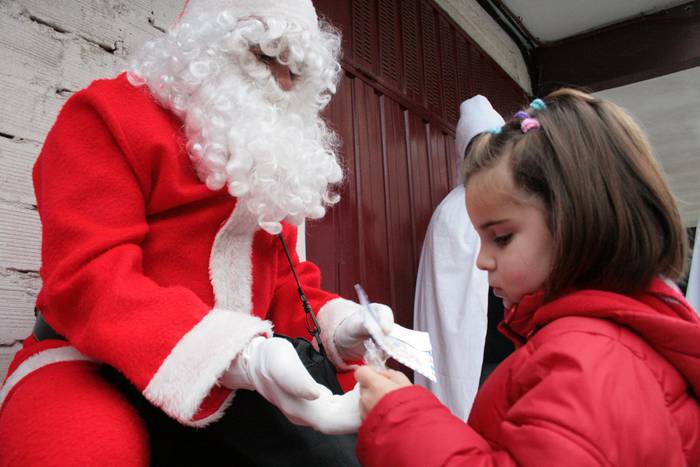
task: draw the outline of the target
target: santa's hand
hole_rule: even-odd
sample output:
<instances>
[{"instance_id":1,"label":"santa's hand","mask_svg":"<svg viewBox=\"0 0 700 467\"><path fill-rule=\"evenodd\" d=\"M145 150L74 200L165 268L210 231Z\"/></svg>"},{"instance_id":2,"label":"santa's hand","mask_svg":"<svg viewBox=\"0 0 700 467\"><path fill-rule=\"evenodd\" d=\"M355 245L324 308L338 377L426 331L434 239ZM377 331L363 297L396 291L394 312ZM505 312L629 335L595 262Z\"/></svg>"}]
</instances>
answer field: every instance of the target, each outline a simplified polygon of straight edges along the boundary
<instances>
[{"instance_id":1,"label":"santa's hand","mask_svg":"<svg viewBox=\"0 0 700 467\"><path fill-rule=\"evenodd\" d=\"M318 399L311 401L304 400L299 404L301 405L305 423L293 422L310 426L318 431L328 434L344 434L358 432L361 423L360 404L360 389L358 384L353 389L353 390L341 395L334 395L326 387Z\"/></svg>"},{"instance_id":2,"label":"santa's hand","mask_svg":"<svg viewBox=\"0 0 700 467\"><path fill-rule=\"evenodd\" d=\"M322 386L316 383L303 365L291 343L283 339L275 337L269 338L259 336L252 339L248 345L244 348L221 377L221 383L231 389L243 389L256 390L269 401L280 408L284 412L284 408L279 406L288 399L297 399L314 400L320 396Z\"/></svg>"},{"instance_id":3,"label":"santa's hand","mask_svg":"<svg viewBox=\"0 0 700 467\"><path fill-rule=\"evenodd\" d=\"M338 326L334 334L334 343L340 356L346 360L361 360L365 353L364 341L371 336L365 325L362 310L358 307L357 311L345 318ZM389 334L394 324L394 316L391 308L385 305L372 302L371 307L375 316L378 320L381 331L385 334Z\"/></svg>"},{"instance_id":4,"label":"santa's hand","mask_svg":"<svg viewBox=\"0 0 700 467\"><path fill-rule=\"evenodd\" d=\"M333 395L329 389L315 382L300 360L292 344L281 338L255 337L237 357L222 376L221 383L231 389L246 389L258 391L264 398L277 407L293 423L311 427L322 432L332 434L348 433L357 431L360 423L359 406L359 392L357 388L349 393L342 395Z\"/></svg>"}]
</instances>

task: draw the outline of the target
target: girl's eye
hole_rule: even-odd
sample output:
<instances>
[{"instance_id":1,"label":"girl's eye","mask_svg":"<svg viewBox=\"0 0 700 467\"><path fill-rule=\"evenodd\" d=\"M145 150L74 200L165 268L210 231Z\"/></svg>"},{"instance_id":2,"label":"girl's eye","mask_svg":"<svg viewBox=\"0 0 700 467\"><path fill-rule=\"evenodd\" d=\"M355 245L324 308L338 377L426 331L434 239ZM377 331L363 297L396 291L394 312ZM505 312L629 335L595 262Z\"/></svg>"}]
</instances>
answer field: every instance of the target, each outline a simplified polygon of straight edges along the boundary
<instances>
[{"instance_id":1,"label":"girl's eye","mask_svg":"<svg viewBox=\"0 0 700 467\"><path fill-rule=\"evenodd\" d=\"M512 234L509 233L504 235L496 236L493 239L494 243L499 246L504 246L508 244L512 238Z\"/></svg>"}]
</instances>

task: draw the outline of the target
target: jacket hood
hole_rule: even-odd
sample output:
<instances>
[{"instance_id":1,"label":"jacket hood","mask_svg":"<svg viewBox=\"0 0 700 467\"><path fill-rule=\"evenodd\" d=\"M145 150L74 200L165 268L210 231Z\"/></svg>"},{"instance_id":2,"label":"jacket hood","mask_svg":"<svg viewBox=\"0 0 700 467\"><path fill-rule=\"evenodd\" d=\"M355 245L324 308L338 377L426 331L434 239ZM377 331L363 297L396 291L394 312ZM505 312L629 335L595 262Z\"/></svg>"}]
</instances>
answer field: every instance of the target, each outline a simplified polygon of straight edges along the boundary
<instances>
[{"instance_id":1,"label":"jacket hood","mask_svg":"<svg viewBox=\"0 0 700 467\"><path fill-rule=\"evenodd\" d=\"M542 305L543 294L540 292L524 297L522 301L506 311L505 318L500 327L502 332L517 344L522 344L538 329L556 319L568 316L580 316L607 319L631 329L644 339L648 344L667 359L685 378L693 389L695 394L700 396L700 318L680 293L660 279L654 279L647 290L634 296L628 296L600 290L585 290L577 291Z\"/></svg>"}]
</instances>

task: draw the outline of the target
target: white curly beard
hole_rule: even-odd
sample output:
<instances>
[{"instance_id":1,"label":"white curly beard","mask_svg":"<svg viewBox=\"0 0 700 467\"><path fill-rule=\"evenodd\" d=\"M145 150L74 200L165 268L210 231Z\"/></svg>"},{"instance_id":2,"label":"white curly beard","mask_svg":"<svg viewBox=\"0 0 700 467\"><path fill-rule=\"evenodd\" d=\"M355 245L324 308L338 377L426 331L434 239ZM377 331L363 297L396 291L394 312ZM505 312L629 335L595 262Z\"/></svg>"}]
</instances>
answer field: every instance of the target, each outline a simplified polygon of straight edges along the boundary
<instances>
[{"instance_id":1,"label":"white curly beard","mask_svg":"<svg viewBox=\"0 0 700 467\"><path fill-rule=\"evenodd\" d=\"M211 18L201 17L207 33L185 44L182 31L183 25L179 25L159 44L144 48L129 75L133 84L147 84L160 103L175 111L184 121L190 158L199 177L212 191L225 187L256 216L259 226L271 234L279 234L283 220L299 225L306 218L321 218L325 213L325 206L336 203L340 197L329 188L342 180L342 170L337 160L335 135L319 115L329 99L328 92L334 92L338 64L323 65L323 54L304 53L304 48L312 47L312 40L299 34L297 40L278 33L260 40L250 36L270 35L276 23L271 27L259 20L237 22L230 41L212 45ZM267 55L284 54L291 70L301 74L290 92L283 91L265 66L257 62L248 49L257 42ZM313 67L304 64L305 59L315 58ZM184 24L185 31L192 36L190 29L196 25ZM163 50L164 45L176 50ZM217 25L223 20L220 13Z\"/></svg>"},{"instance_id":2,"label":"white curly beard","mask_svg":"<svg viewBox=\"0 0 700 467\"><path fill-rule=\"evenodd\" d=\"M185 120L191 158L200 178L214 191L227 185L230 193L244 202L247 208L257 216L260 227L273 234L281 230L280 220L286 220L298 224L306 218L321 218L325 212L324 205L338 200L329 196L328 185L342 180L342 172L333 150L326 145L325 124L313 108L303 109L303 103L279 89L273 77L266 78L266 84L259 87L236 75L235 67L231 67L222 82L203 85L193 100L194 107L186 113Z\"/></svg>"}]
</instances>

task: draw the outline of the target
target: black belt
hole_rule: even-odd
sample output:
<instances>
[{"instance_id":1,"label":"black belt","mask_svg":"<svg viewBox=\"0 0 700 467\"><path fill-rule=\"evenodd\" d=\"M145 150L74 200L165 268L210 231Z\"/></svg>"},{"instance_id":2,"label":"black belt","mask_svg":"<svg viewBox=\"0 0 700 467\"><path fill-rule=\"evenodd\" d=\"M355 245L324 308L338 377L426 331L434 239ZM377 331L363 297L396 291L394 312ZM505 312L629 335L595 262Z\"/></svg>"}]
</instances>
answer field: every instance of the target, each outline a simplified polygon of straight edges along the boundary
<instances>
[{"instance_id":1,"label":"black belt","mask_svg":"<svg viewBox=\"0 0 700 467\"><path fill-rule=\"evenodd\" d=\"M39 309L35 307L35 322L32 333L37 341L41 341L50 339L54 339L65 340L65 338L56 332L44 319Z\"/></svg>"}]
</instances>

